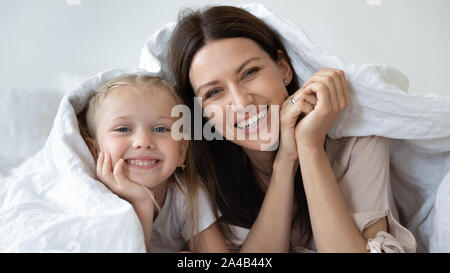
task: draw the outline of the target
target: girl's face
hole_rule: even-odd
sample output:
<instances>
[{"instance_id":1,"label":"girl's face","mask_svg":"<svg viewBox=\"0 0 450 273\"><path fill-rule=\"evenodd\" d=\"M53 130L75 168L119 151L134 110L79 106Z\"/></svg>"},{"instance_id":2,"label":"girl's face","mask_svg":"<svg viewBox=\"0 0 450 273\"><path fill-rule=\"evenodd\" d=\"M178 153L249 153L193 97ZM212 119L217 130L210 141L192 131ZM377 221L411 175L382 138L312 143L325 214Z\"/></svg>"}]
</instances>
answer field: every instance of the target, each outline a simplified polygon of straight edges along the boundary
<instances>
[{"instance_id":1,"label":"girl's face","mask_svg":"<svg viewBox=\"0 0 450 273\"><path fill-rule=\"evenodd\" d=\"M190 69L190 81L196 96L201 97L204 114L210 115L209 120L218 132L234 143L250 150L261 150L261 145L269 142L261 138L259 132L266 132L278 138L278 126L273 126L272 119L278 125L278 113L275 109L281 105L288 95L285 85L290 82L292 70L280 51L279 61L275 61L255 42L246 38L228 38L208 42L194 55ZM271 132L272 127L275 127L276 132ZM277 114L273 116L271 109ZM255 108L255 111L248 111ZM270 142L274 142L272 138Z\"/></svg>"},{"instance_id":2,"label":"girl's face","mask_svg":"<svg viewBox=\"0 0 450 273\"><path fill-rule=\"evenodd\" d=\"M123 171L128 178L137 183L152 189L168 179L179 165L184 163L187 145L186 141L177 141L172 138L170 130L176 119L171 117L171 108L177 104L173 97L165 90L154 89L148 90L145 86L117 86L108 94L99 108L96 118L96 130L98 150L111 154L112 169L121 157L125 162Z\"/></svg>"}]
</instances>

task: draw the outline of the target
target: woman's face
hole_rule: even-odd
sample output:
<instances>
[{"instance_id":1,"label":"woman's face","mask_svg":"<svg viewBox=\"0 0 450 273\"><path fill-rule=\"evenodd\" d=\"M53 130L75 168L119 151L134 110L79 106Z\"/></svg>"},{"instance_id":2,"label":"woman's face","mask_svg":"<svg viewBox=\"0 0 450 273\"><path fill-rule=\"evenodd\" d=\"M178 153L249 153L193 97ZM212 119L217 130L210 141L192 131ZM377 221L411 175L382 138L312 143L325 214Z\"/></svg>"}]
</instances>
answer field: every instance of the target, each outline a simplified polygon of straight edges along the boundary
<instances>
[{"instance_id":1,"label":"woman's face","mask_svg":"<svg viewBox=\"0 0 450 273\"><path fill-rule=\"evenodd\" d=\"M220 134L238 145L251 150L261 150L262 145L275 142L278 138L279 107L288 95L285 86L290 83L292 74L290 67L280 50L278 61L274 61L255 41L245 38L228 38L208 42L194 55L189 72L190 81L196 97L200 97L204 115ZM263 131L272 137L269 141L262 136Z\"/></svg>"}]
</instances>

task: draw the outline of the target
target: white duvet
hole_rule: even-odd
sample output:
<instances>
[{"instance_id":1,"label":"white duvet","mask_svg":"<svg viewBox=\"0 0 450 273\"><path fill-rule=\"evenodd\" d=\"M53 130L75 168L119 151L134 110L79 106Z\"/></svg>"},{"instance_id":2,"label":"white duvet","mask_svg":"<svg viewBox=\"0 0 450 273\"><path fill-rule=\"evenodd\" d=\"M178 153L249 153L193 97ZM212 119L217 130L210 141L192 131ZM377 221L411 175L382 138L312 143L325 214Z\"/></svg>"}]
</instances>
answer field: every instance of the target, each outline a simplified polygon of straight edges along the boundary
<instances>
[{"instance_id":1,"label":"white duvet","mask_svg":"<svg viewBox=\"0 0 450 273\"><path fill-rule=\"evenodd\" d=\"M389 66L372 64L361 66L347 64L312 42L300 27L277 17L259 3L241 6L263 20L280 34L301 82L305 81L316 71L324 67L338 68L343 70L349 83L351 98L351 105L341 116L328 133L331 138L354 136L380 135L391 139L391 183L402 223L415 234L418 244L417 251L439 251L450 252L450 177L450 97L414 95L408 94L408 79L399 71ZM148 39L141 53L140 67L152 71L161 73L170 78L166 63L167 43L175 24L171 22Z\"/></svg>"},{"instance_id":2,"label":"white duvet","mask_svg":"<svg viewBox=\"0 0 450 273\"><path fill-rule=\"evenodd\" d=\"M119 75L130 73L145 73L141 70L113 70L100 73L85 81L75 90L69 93L62 99L50 134L43 149L13 170L9 176L0 179L0 252L145 252L145 248L142 229L138 218L131 205L114 194L95 178L95 166L93 158L79 132L76 116L86 104L89 95L103 83Z\"/></svg>"},{"instance_id":3,"label":"white duvet","mask_svg":"<svg viewBox=\"0 0 450 273\"><path fill-rule=\"evenodd\" d=\"M408 79L392 67L376 65L357 66L347 64L316 45L308 38L300 27L278 18L261 5L246 5L245 8L264 20L281 34L299 77L302 82L321 67L334 67L344 70L349 81L352 103L328 133L332 137L378 135L391 138L391 181L401 220L416 236L419 251L450 251L450 217L448 213L450 189L450 98L407 95ZM86 103L89 94L103 82L119 75L137 71L114 70L98 74L82 83L77 89L67 94L62 100L49 137L44 147L36 154L4 177L0 177L0 251L29 252L145 252L141 225L131 205L114 194L96 180L94 163L87 147L79 134L76 115ZM169 77L165 61L167 40L175 24L171 23L150 37L142 51L140 66L153 72Z\"/></svg>"}]
</instances>

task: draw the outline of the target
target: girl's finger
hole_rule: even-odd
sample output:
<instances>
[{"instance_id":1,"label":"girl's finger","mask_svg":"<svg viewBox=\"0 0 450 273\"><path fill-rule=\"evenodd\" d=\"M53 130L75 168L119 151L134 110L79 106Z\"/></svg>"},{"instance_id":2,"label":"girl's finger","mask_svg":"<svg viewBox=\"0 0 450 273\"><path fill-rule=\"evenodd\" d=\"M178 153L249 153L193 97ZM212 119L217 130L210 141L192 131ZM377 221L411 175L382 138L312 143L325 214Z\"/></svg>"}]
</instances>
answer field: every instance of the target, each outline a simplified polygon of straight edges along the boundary
<instances>
[{"instance_id":1,"label":"girl's finger","mask_svg":"<svg viewBox=\"0 0 450 273\"><path fill-rule=\"evenodd\" d=\"M96 169L97 169L97 176L100 177L102 176L102 168L104 160L104 156L103 152L100 152L98 157Z\"/></svg>"},{"instance_id":2,"label":"girl's finger","mask_svg":"<svg viewBox=\"0 0 450 273\"><path fill-rule=\"evenodd\" d=\"M110 179L103 173L103 169L105 162L105 153L101 152L100 151L97 165L97 176L103 184L104 183L108 188L112 189L114 185L112 184Z\"/></svg>"},{"instance_id":3,"label":"girl's finger","mask_svg":"<svg viewBox=\"0 0 450 273\"><path fill-rule=\"evenodd\" d=\"M111 157L109 153L105 153L105 158L102 171L103 173L104 178L107 180L114 180L113 177L112 172L112 168Z\"/></svg>"},{"instance_id":4,"label":"girl's finger","mask_svg":"<svg viewBox=\"0 0 450 273\"><path fill-rule=\"evenodd\" d=\"M113 174L116 181L120 183L126 181L126 179L123 173L123 170L124 160L121 158L116 164L114 168Z\"/></svg>"}]
</instances>

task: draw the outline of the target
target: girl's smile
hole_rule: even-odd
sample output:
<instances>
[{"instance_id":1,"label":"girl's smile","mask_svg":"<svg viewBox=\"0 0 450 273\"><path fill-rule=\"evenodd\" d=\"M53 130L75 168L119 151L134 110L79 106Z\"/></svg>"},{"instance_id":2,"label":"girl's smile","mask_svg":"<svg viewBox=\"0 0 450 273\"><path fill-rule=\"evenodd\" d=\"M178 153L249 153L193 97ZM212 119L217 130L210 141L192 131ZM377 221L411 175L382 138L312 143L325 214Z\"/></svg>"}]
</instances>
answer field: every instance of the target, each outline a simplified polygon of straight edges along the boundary
<instances>
[{"instance_id":1,"label":"girl's smile","mask_svg":"<svg viewBox=\"0 0 450 273\"><path fill-rule=\"evenodd\" d=\"M113 168L122 157L124 161L124 173L129 179L147 187L151 189L166 181L180 164L184 162L185 144L181 141L177 141L173 139L170 132L175 119L171 117L171 110L177 103L170 94L164 90L152 89L145 86L136 86L126 85L115 87L105 98L100 108L97 124L99 124L97 129L98 143L100 150L110 154Z\"/></svg>"},{"instance_id":2,"label":"girl's smile","mask_svg":"<svg viewBox=\"0 0 450 273\"><path fill-rule=\"evenodd\" d=\"M127 159L125 160L126 166L130 168L143 169L151 169L159 166L161 162L161 160L153 158L147 157L141 157L139 158L135 158Z\"/></svg>"}]
</instances>

